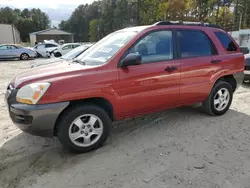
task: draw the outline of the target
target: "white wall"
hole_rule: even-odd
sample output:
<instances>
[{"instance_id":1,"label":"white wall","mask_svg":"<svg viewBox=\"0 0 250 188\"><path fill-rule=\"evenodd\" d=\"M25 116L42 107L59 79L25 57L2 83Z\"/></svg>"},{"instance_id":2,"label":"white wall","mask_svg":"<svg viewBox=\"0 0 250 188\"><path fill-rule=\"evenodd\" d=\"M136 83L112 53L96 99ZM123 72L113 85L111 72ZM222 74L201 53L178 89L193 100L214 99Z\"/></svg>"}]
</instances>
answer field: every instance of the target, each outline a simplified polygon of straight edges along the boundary
<instances>
[{"instance_id":1,"label":"white wall","mask_svg":"<svg viewBox=\"0 0 250 188\"><path fill-rule=\"evenodd\" d=\"M36 35L30 34L30 43L33 47L35 45L36 39Z\"/></svg>"},{"instance_id":2,"label":"white wall","mask_svg":"<svg viewBox=\"0 0 250 188\"><path fill-rule=\"evenodd\" d=\"M20 34L16 27L14 25L13 27L13 32L15 40L14 43L19 44L20 44L21 41Z\"/></svg>"},{"instance_id":3,"label":"white wall","mask_svg":"<svg viewBox=\"0 0 250 188\"><path fill-rule=\"evenodd\" d=\"M240 46L248 47L250 50L250 31L249 29L245 29L245 30L236 31L230 32L229 33L236 41Z\"/></svg>"},{"instance_id":4,"label":"white wall","mask_svg":"<svg viewBox=\"0 0 250 188\"><path fill-rule=\"evenodd\" d=\"M20 37L19 31L14 27L12 25L6 24L0 24L0 44L8 44L19 43L21 42Z\"/></svg>"}]
</instances>

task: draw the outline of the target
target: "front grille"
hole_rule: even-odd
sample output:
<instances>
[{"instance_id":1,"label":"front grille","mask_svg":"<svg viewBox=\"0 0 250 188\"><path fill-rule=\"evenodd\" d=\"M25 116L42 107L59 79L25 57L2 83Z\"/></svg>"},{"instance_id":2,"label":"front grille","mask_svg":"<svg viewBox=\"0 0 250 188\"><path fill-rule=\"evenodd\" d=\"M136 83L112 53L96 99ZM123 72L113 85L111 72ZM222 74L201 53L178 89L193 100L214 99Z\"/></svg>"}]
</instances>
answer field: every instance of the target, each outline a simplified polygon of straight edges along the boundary
<instances>
[{"instance_id":1,"label":"front grille","mask_svg":"<svg viewBox=\"0 0 250 188\"><path fill-rule=\"evenodd\" d=\"M14 114L14 113L10 111L10 116L13 122L20 124L26 125L30 125L32 123L33 117L31 116L27 116Z\"/></svg>"}]
</instances>

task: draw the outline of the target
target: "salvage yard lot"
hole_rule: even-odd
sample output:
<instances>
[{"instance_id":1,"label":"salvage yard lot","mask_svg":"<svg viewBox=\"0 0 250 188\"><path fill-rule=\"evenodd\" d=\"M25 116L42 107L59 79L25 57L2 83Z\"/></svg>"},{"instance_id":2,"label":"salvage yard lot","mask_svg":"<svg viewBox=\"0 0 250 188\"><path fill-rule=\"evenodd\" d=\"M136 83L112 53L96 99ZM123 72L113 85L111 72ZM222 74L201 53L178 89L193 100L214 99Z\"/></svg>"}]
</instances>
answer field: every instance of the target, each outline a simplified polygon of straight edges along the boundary
<instances>
[{"instance_id":1,"label":"salvage yard lot","mask_svg":"<svg viewBox=\"0 0 250 188\"><path fill-rule=\"evenodd\" d=\"M211 117L202 112L199 105L175 109L114 123L112 134L104 146L98 150L86 154L74 155L64 152L56 139L48 139L33 136L23 133L13 125L9 117L4 101L4 93L9 80L16 74L29 68L31 63L39 60L25 61L0 61L1 70L0 81L0 188L27 187L41 188L39 187L53 188L57 187L64 188L72 187L77 188L113 187L128 188L138 187L149 188L213 188L250 188L250 85L244 84L235 94L232 106L228 113L220 117Z\"/></svg>"}]
</instances>

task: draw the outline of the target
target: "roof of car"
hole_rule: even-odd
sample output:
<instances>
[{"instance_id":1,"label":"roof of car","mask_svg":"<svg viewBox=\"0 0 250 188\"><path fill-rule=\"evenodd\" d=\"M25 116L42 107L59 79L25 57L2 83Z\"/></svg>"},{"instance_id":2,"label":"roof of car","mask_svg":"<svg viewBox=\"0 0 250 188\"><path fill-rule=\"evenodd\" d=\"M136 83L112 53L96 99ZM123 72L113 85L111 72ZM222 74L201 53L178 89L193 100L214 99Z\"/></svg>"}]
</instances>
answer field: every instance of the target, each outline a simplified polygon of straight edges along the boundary
<instances>
[{"instance_id":1,"label":"roof of car","mask_svg":"<svg viewBox=\"0 0 250 188\"><path fill-rule=\"evenodd\" d=\"M140 26L132 27L128 27L117 31L131 31L138 32L143 31L143 30L148 28L152 26L153 25L148 25L144 26Z\"/></svg>"},{"instance_id":2,"label":"roof of car","mask_svg":"<svg viewBox=\"0 0 250 188\"><path fill-rule=\"evenodd\" d=\"M174 21L160 21L150 25L140 26L132 27L128 27L120 30L117 32L122 31L131 31L140 32L150 27L159 26L175 26L182 27L180 26L197 27L202 27L216 29L223 29L220 26L213 24L201 22L190 22Z\"/></svg>"},{"instance_id":3,"label":"roof of car","mask_svg":"<svg viewBox=\"0 0 250 188\"><path fill-rule=\"evenodd\" d=\"M61 46L63 46L75 44L78 45L82 45L79 43L66 43Z\"/></svg>"},{"instance_id":4,"label":"roof of car","mask_svg":"<svg viewBox=\"0 0 250 188\"><path fill-rule=\"evenodd\" d=\"M19 46L19 44L1 44L0 46L6 45L10 45Z\"/></svg>"}]
</instances>

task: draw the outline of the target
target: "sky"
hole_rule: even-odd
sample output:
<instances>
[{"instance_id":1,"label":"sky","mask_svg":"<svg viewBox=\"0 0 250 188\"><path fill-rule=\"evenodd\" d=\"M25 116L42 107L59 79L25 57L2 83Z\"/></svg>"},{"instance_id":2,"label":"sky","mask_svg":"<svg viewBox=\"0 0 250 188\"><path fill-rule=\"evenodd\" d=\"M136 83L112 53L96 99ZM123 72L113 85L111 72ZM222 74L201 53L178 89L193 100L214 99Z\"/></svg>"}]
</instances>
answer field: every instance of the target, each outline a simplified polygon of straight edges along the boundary
<instances>
[{"instance_id":1,"label":"sky","mask_svg":"<svg viewBox=\"0 0 250 188\"><path fill-rule=\"evenodd\" d=\"M74 10L77 7L81 4L91 3L95 0L0 0L0 5L1 7L8 6L12 8L17 8L21 9L28 8L39 8L44 12L48 14L52 22L52 25L58 26L61 20L65 20L69 18L71 14Z\"/></svg>"}]
</instances>

